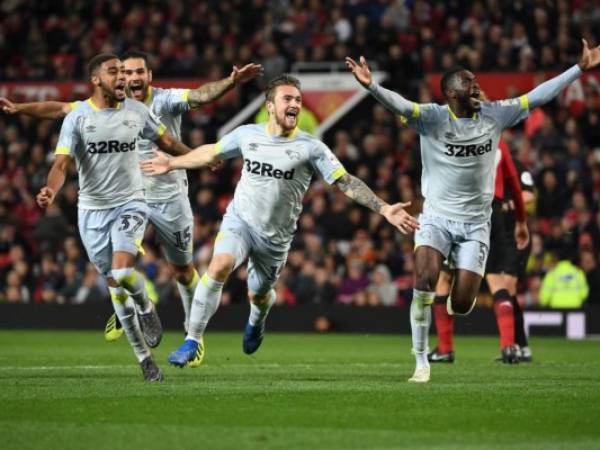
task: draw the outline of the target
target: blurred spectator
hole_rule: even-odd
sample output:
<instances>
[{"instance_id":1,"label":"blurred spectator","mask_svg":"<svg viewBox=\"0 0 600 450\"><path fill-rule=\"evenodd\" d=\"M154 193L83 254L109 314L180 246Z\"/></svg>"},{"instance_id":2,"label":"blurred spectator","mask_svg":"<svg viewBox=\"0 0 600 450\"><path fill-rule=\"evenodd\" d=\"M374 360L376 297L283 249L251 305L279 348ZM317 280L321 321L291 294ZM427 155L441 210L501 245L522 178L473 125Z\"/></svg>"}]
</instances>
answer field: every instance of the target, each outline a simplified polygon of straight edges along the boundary
<instances>
[{"instance_id":1,"label":"blurred spectator","mask_svg":"<svg viewBox=\"0 0 600 450\"><path fill-rule=\"evenodd\" d=\"M369 285L369 280L364 271L364 265L356 260L349 264L346 275L342 280L337 292L337 302L346 304L367 305L367 297L366 290Z\"/></svg>"},{"instance_id":2,"label":"blurred spectator","mask_svg":"<svg viewBox=\"0 0 600 450\"><path fill-rule=\"evenodd\" d=\"M539 299L540 306L559 309L576 309L581 308L588 296L589 290L584 271L573 264L569 258L568 251L561 254L555 267L548 272L543 279L540 290Z\"/></svg>"},{"instance_id":3,"label":"blurred spectator","mask_svg":"<svg viewBox=\"0 0 600 450\"><path fill-rule=\"evenodd\" d=\"M597 259L592 250L585 250L580 253L580 266L585 273L586 279L589 289L587 304L600 304L600 269Z\"/></svg>"},{"instance_id":4,"label":"blurred spectator","mask_svg":"<svg viewBox=\"0 0 600 450\"><path fill-rule=\"evenodd\" d=\"M94 266L90 262L86 268L82 283L76 293L75 298L71 301L76 304L81 303L100 302L109 300L109 293L107 285L105 281L97 272Z\"/></svg>"},{"instance_id":5,"label":"blurred spectator","mask_svg":"<svg viewBox=\"0 0 600 450\"><path fill-rule=\"evenodd\" d=\"M381 264L376 266L371 275L371 282L367 289L368 297L368 305L374 305L393 306L397 303L398 289L394 282L392 281L389 269L384 265Z\"/></svg>"}]
</instances>

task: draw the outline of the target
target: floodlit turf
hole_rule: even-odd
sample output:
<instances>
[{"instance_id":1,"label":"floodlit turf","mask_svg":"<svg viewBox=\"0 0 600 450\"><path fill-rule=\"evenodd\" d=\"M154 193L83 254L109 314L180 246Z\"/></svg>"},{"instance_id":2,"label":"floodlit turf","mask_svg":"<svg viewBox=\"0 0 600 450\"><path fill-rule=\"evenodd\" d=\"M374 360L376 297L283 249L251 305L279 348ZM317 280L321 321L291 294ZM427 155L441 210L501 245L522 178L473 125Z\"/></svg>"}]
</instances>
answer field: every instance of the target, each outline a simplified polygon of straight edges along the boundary
<instances>
[{"instance_id":1,"label":"floodlit turf","mask_svg":"<svg viewBox=\"0 0 600 450\"><path fill-rule=\"evenodd\" d=\"M457 363L432 366L432 380L427 386L406 383L414 367L407 336L267 334L263 346L252 358L241 354L241 334L209 333L206 338L207 352L203 366L197 369L177 369L166 365L166 357L182 340L181 333L168 333L155 353L167 379L161 384L145 384L125 339L109 344L103 341L102 332L4 331L0 333L0 448L4 450L20 449L216 449L220 448L243 449L319 449L434 448L473 449L486 448L569 449L600 448L600 341L570 342L560 339L540 338L532 340L535 362L511 367L492 362L497 353L497 340L490 338L457 338Z\"/></svg>"}]
</instances>

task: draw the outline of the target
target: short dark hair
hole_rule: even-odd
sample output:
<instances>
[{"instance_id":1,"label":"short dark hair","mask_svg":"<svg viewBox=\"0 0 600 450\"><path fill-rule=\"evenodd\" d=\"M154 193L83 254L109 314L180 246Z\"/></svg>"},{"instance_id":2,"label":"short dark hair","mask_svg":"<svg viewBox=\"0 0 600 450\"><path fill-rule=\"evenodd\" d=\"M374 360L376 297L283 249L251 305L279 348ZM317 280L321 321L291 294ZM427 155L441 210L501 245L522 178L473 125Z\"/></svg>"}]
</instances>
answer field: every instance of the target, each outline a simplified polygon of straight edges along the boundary
<instances>
[{"instance_id":1,"label":"short dark hair","mask_svg":"<svg viewBox=\"0 0 600 450\"><path fill-rule=\"evenodd\" d=\"M452 82L454 78L457 74L466 70L464 67L459 66L455 66L446 72L445 72L442 77L440 81L440 86L441 92L444 97L446 96L446 92L449 88L449 86Z\"/></svg>"},{"instance_id":2,"label":"short dark hair","mask_svg":"<svg viewBox=\"0 0 600 450\"><path fill-rule=\"evenodd\" d=\"M95 74L96 70L105 62L114 59L120 59L117 55L109 53L102 53L95 56L89 61L87 66L88 74L90 77Z\"/></svg>"},{"instance_id":3,"label":"short dark hair","mask_svg":"<svg viewBox=\"0 0 600 450\"><path fill-rule=\"evenodd\" d=\"M282 74L270 80L265 91L266 101L274 101L275 91L277 87L286 85L296 87L299 91L301 88L301 83L297 78L292 76L288 74Z\"/></svg>"},{"instance_id":4,"label":"short dark hair","mask_svg":"<svg viewBox=\"0 0 600 450\"><path fill-rule=\"evenodd\" d=\"M149 58L149 54L138 50L132 49L127 51L121 55L120 60L123 61L130 59L143 59L145 63L147 69L150 70Z\"/></svg>"}]
</instances>

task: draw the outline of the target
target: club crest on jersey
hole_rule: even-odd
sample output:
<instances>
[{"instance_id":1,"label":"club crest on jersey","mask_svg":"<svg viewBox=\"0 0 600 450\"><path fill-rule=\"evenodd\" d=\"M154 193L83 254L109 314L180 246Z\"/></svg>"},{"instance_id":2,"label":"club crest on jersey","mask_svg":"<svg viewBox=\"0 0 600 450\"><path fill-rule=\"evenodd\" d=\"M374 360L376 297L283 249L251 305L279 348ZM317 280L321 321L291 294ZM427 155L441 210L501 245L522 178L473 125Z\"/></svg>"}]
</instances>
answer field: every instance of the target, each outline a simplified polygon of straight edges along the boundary
<instances>
[{"instance_id":1,"label":"club crest on jersey","mask_svg":"<svg viewBox=\"0 0 600 450\"><path fill-rule=\"evenodd\" d=\"M446 132L444 135L446 139L455 139L456 137L456 135L452 132Z\"/></svg>"},{"instance_id":2,"label":"club crest on jersey","mask_svg":"<svg viewBox=\"0 0 600 450\"><path fill-rule=\"evenodd\" d=\"M298 162L301 158L301 156L299 152L295 150L287 149L286 148L285 152L290 159L293 160L298 160Z\"/></svg>"},{"instance_id":3,"label":"club crest on jersey","mask_svg":"<svg viewBox=\"0 0 600 450\"><path fill-rule=\"evenodd\" d=\"M131 129L133 129L137 127L137 122L134 120L125 120L121 123L123 123L123 125Z\"/></svg>"},{"instance_id":4,"label":"club crest on jersey","mask_svg":"<svg viewBox=\"0 0 600 450\"><path fill-rule=\"evenodd\" d=\"M85 132L88 133L92 133L96 132L96 126L92 125L89 125L85 127Z\"/></svg>"},{"instance_id":5,"label":"club crest on jersey","mask_svg":"<svg viewBox=\"0 0 600 450\"><path fill-rule=\"evenodd\" d=\"M257 151L258 149L258 144L254 143L250 143L248 146L248 150L251 151Z\"/></svg>"}]
</instances>

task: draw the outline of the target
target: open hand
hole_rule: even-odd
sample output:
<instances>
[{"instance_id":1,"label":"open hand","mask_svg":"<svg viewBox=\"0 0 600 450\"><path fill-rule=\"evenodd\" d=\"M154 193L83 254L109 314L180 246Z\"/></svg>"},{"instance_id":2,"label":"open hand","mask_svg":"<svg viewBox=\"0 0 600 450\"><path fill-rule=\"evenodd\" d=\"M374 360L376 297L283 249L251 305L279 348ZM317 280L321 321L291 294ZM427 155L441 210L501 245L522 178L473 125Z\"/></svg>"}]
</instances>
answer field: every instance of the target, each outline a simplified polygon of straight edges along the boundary
<instances>
[{"instance_id":1,"label":"open hand","mask_svg":"<svg viewBox=\"0 0 600 450\"><path fill-rule=\"evenodd\" d=\"M582 39L583 47L582 55L579 64L580 68L584 71L589 70L597 66L600 62L600 46L595 47L590 49L588 43L585 39Z\"/></svg>"},{"instance_id":2,"label":"open hand","mask_svg":"<svg viewBox=\"0 0 600 450\"><path fill-rule=\"evenodd\" d=\"M233 80L234 84L244 83L251 80L260 75L263 75L264 71L262 65L258 64L251 63L246 65L239 70L237 66L233 66L232 72L230 76Z\"/></svg>"},{"instance_id":3,"label":"open hand","mask_svg":"<svg viewBox=\"0 0 600 450\"><path fill-rule=\"evenodd\" d=\"M372 78L370 70L364 57L360 55L359 64L350 57L346 57L345 61L347 66L351 71L355 77L363 86L367 87L372 83Z\"/></svg>"},{"instance_id":4,"label":"open hand","mask_svg":"<svg viewBox=\"0 0 600 450\"><path fill-rule=\"evenodd\" d=\"M154 158L141 161L140 164L141 169L146 175L155 176L164 174L168 172L170 168L169 159L166 155L155 150L155 156Z\"/></svg>"},{"instance_id":5,"label":"open hand","mask_svg":"<svg viewBox=\"0 0 600 450\"><path fill-rule=\"evenodd\" d=\"M408 214L405 210L412 203L408 202L406 203L398 203L391 205L385 205L381 210L382 215L384 216L389 223L395 226L404 234L410 234L420 228L417 219Z\"/></svg>"}]
</instances>

